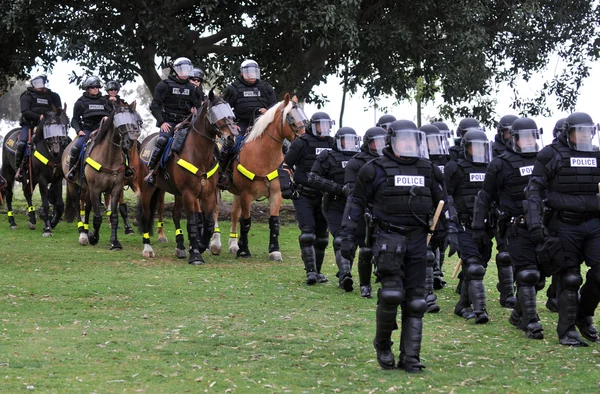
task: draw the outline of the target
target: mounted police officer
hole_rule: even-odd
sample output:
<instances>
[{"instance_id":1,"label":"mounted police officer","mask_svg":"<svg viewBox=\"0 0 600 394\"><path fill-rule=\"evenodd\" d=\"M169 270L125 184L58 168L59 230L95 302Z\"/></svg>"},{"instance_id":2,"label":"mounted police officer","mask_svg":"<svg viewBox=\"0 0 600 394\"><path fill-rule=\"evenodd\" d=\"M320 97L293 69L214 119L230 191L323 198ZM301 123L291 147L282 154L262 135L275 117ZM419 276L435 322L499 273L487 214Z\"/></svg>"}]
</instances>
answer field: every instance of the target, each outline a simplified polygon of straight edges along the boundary
<instances>
[{"instance_id":1,"label":"mounted police officer","mask_svg":"<svg viewBox=\"0 0 600 394\"><path fill-rule=\"evenodd\" d=\"M387 114L381 116L378 120L376 124L376 128L377 127L383 128L386 132L388 129L389 125L395 121L396 121L396 119L393 115Z\"/></svg>"},{"instance_id":2,"label":"mounted police officer","mask_svg":"<svg viewBox=\"0 0 600 394\"><path fill-rule=\"evenodd\" d=\"M119 82L112 80L106 83L105 89L107 93L104 97L108 100L109 104L114 105L126 105L127 103L119 96L119 92L121 88L121 86Z\"/></svg>"},{"instance_id":3,"label":"mounted police officer","mask_svg":"<svg viewBox=\"0 0 600 394\"><path fill-rule=\"evenodd\" d=\"M427 230L431 213L440 200L445 200L449 218L456 219L452 201L445 192L442 175L438 167L428 161L424 134L409 120L397 120L390 125L387 134L387 147L383 149L383 156L369 162L359 171L358 178L353 194L349 197L344 214L343 227L342 255L351 257L356 239L356 229L369 203L373 201L374 231L373 236L369 237L382 286L378 293L378 302L376 314L376 331L374 344L380 366L385 369L399 368L409 372L420 372L424 367L420 359L423 319L427 306L424 292ZM402 308L401 319L400 354L398 364L395 364L391 338L392 332L398 328L397 321L398 305ZM456 245L456 225L448 223L452 244Z\"/></svg>"},{"instance_id":4,"label":"mounted police officer","mask_svg":"<svg viewBox=\"0 0 600 394\"><path fill-rule=\"evenodd\" d=\"M535 122L528 118L517 118L510 127L510 135L505 152L492 160L488 167L483 186L476 197L472 225L474 238L478 240L487 236L485 226L486 216L494 202L498 200L498 208L503 214L497 227L496 240L505 244L511 262L514 269L518 289L517 302L510 319L511 323L525 331L527 339L543 339L543 330L536 311L536 291L545 287L536 256L536 244L532 240L526 224L523 202L525 195L524 189L527 185L532 172L537 153L541 145L539 131ZM511 281L503 284L512 290L512 272Z\"/></svg>"},{"instance_id":5,"label":"mounted police officer","mask_svg":"<svg viewBox=\"0 0 600 394\"><path fill-rule=\"evenodd\" d=\"M306 283L310 285L328 282L327 278L320 272L324 259L326 248L329 242L329 235L326 220L321 209L322 195L321 190L309 186L308 176L318 155L322 152L333 148L334 140L330 135L332 128L335 123L326 112L316 112L310 118L310 131L303 134L293 141L284 159L284 165L293 171L293 202L300 231L299 241L301 256L305 266L306 274Z\"/></svg>"},{"instance_id":6,"label":"mounted police officer","mask_svg":"<svg viewBox=\"0 0 600 394\"><path fill-rule=\"evenodd\" d=\"M204 80L204 73L200 68L194 67L193 70L192 75L189 79L192 84L196 86L198 93L199 98L202 103L205 99L205 95L202 86L202 84Z\"/></svg>"},{"instance_id":7,"label":"mounted police officer","mask_svg":"<svg viewBox=\"0 0 600 394\"><path fill-rule=\"evenodd\" d=\"M326 219L329 231L334 239L333 243L336 262L338 269L339 287L348 292L353 291L353 281L351 273L353 259L348 259L342 256L340 251L341 239L340 233L342 221L342 217L346 202L346 196L343 192L345 169L349 161L359 151L360 140L355 130L349 127L341 127L335 135L335 143L331 150L322 151L317 157L308 176L308 183L312 188L323 191L322 205L323 213Z\"/></svg>"},{"instance_id":8,"label":"mounted police officer","mask_svg":"<svg viewBox=\"0 0 600 394\"><path fill-rule=\"evenodd\" d=\"M23 179L21 171L21 165L28 142L30 129L33 135L34 129L43 118L44 112L51 112L53 109L60 110L62 105L60 96L46 87L48 80L47 76L42 74L35 77L30 81L31 85L20 97L20 107L22 116L20 121L21 131L16 149L15 160L16 160L15 167L17 169L16 180L22 183Z\"/></svg>"},{"instance_id":9,"label":"mounted police officer","mask_svg":"<svg viewBox=\"0 0 600 394\"><path fill-rule=\"evenodd\" d=\"M600 300L600 195L597 190L600 179L600 151L598 147L598 137L596 125L587 113L577 112L568 116L557 140L540 151L535 162L532 176L526 190L527 201L524 203L528 228L531 233L531 238L536 244L547 246L547 234L559 234L564 258L560 259L558 291L558 317L557 331L560 343L569 346L587 346L575 328L586 338L594 342L598 341L598 332L593 324L593 316ZM582 260L590 267L586 276L586 281L579 292L582 281L580 267ZM544 202L552 213L543 215Z\"/></svg>"},{"instance_id":10,"label":"mounted police officer","mask_svg":"<svg viewBox=\"0 0 600 394\"><path fill-rule=\"evenodd\" d=\"M195 85L190 82L189 79L193 72L193 67L192 63L188 58L180 57L173 62L172 69L172 74L157 84L154 91L154 97L150 107L152 114L157 119L157 126L160 127L160 132L148 164L150 171L145 180L151 185L155 184L154 172L157 166L170 137L174 136L174 129L177 124L182 122L189 117L194 108L199 108L201 105L200 97Z\"/></svg>"},{"instance_id":11,"label":"mounted police officer","mask_svg":"<svg viewBox=\"0 0 600 394\"><path fill-rule=\"evenodd\" d=\"M76 102L73 109L73 117L71 123L71 127L76 130L78 138L71 148L70 152L69 165L70 170L67 175L67 179L72 182L75 180L77 172L75 166L78 160L83 146L87 141L91 132L98 128L102 119L110 115L111 111L111 106L107 98L100 94L101 82L99 77L95 76L90 76L83 82L82 87L85 92Z\"/></svg>"},{"instance_id":12,"label":"mounted police officer","mask_svg":"<svg viewBox=\"0 0 600 394\"><path fill-rule=\"evenodd\" d=\"M511 136L510 131L513 123L518 117L514 115L504 115L499 121L496 128L497 129L497 133L494 138L494 143L493 141L492 148L493 156L496 157L500 155L506 151L506 144L508 143Z\"/></svg>"},{"instance_id":13,"label":"mounted police officer","mask_svg":"<svg viewBox=\"0 0 600 394\"><path fill-rule=\"evenodd\" d=\"M357 181L358 173L363 166L368 162L376 158L380 157L385 146L386 132L382 127L371 127L365 133L360 150L353 158L349 160L345 168L344 185L344 194L348 196L352 194ZM356 244L360 247L358 255L358 262L357 267L359 278L361 297L368 298L372 298L371 276L372 274L372 252L371 248L365 245L365 225L364 218L361 217L355 238ZM368 209L372 213L372 203L370 203Z\"/></svg>"},{"instance_id":14,"label":"mounted police officer","mask_svg":"<svg viewBox=\"0 0 600 394\"><path fill-rule=\"evenodd\" d=\"M472 221L475 197L483 185L487 166L491 159L491 147L486 135L482 129L470 128L462 137L461 141L462 149L462 157L455 161L451 161L446 165L444 174L445 182L448 193L453 196L460 221L459 232L459 248L464 277L460 285L460 298L453 313L466 319L475 318L475 324L486 324L489 320L486 308L486 298L483 280L488 262L491 256L491 240L489 236L476 243L473 237L471 225Z\"/></svg>"},{"instance_id":15,"label":"mounted police officer","mask_svg":"<svg viewBox=\"0 0 600 394\"><path fill-rule=\"evenodd\" d=\"M465 118L460 121L456 131L456 136L453 140L454 146L450 147L449 150L450 158L453 160L457 160L462 157L461 153L462 149L461 140L465 133L471 130L482 130L481 126L477 120L473 118Z\"/></svg>"}]
</instances>

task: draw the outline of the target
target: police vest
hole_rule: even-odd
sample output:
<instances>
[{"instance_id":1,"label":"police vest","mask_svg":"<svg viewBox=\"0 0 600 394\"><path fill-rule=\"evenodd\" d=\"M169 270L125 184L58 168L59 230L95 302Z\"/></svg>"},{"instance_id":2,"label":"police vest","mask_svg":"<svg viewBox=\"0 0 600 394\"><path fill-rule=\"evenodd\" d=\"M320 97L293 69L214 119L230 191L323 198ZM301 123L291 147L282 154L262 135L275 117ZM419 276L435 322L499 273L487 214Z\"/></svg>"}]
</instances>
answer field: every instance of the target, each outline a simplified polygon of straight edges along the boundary
<instances>
[{"instance_id":1,"label":"police vest","mask_svg":"<svg viewBox=\"0 0 600 394\"><path fill-rule=\"evenodd\" d=\"M385 156L383 156L372 163L383 169L386 178L382 188L378 189L374 198L374 212L376 217L397 224L409 226L422 225L413 215L417 215L424 221L428 221L428 215L432 212L433 203L431 194L433 175L432 162L420 159L410 165L403 165ZM411 198L411 188L417 195ZM381 184L378 178L377 184Z\"/></svg>"},{"instance_id":2,"label":"police vest","mask_svg":"<svg viewBox=\"0 0 600 394\"><path fill-rule=\"evenodd\" d=\"M600 152L596 151L592 152L584 152L573 150L569 147L559 143L551 145L560 156L563 165L549 186L549 191L555 191L562 194L573 195L594 195L598 193L598 183L600 183L600 169L599 165L600 157Z\"/></svg>"},{"instance_id":3,"label":"police vest","mask_svg":"<svg viewBox=\"0 0 600 394\"><path fill-rule=\"evenodd\" d=\"M499 156L507 151L506 145L503 143L496 141L494 141L492 145L493 158Z\"/></svg>"},{"instance_id":4,"label":"police vest","mask_svg":"<svg viewBox=\"0 0 600 394\"><path fill-rule=\"evenodd\" d=\"M339 185L344 186L345 169L348 162L357 152L340 151L333 149L329 153L329 158L330 156L335 164L326 177L327 179L332 181Z\"/></svg>"},{"instance_id":5,"label":"police vest","mask_svg":"<svg viewBox=\"0 0 600 394\"><path fill-rule=\"evenodd\" d=\"M82 115L83 120L85 125L94 125L100 121L102 117L110 115L110 112L106 98L100 95L93 97L88 96L84 95L80 100L81 104L82 104L84 109Z\"/></svg>"},{"instance_id":6,"label":"police vest","mask_svg":"<svg viewBox=\"0 0 600 394\"><path fill-rule=\"evenodd\" d=\"M430 161L438 167L443 174L444 172L444 168L446 164L450 161L450 156L448 155L433 155L431 156L430 157Z\"/></svg>"},{"instance_id":7,"label":"police vest","mask_svg":"<svg viewBox=\"0 0 600 394\"><path fill-rule=\"evenodd\" d=\"M308 144L308 149L304 157L300 168L304 173L308 174L311 170L316 158L322 151L327 150L331 150L333 145L333 137L328 137L324 138L317 137L309 133L306 133L298 137L305 140Z\"/></svg>"},{"instance_id":8,"label":"police vest","mask_svg":"<svg viewBox=\"0 0 600 394\"><path fill-rule=\"evenodd\" d=\"M451 159L456 161L457 160L462 157L461 152L461 148L458 146L453 146L449 148L449 155Z\"/></svg>"},{"instance_id":9,"label":"police vest","mask_svg":"<svg viewBox=\"0 0 600 394\"><path fill-rule=\"evenodd\" d=\"M45 113L53 110L52 105L52 99L50 90L46 90L41 92L38 92L34 90L26 90L23 94L31 97L31 105L30 110L35 113L41 115Z\"/></svg>"},{"instance_id":10,"label":"police vest","mask_svg":"<svg viewBox=\"0 0 600 394\"><path fill-rule=\"evenodd\" d=\"M194 96L196 93L196 86L188 82L178 82L170 78L163 80L163 81L167 86L162 100L163 112L165 115L165 120L172 121L179 121L184 120L180 117L189 115L194 104L195 100ZM170 120L174 117L169 114L175 115L179 115L178 119Z\"/></svg>"},{"instance_id":11,"label":"police vest","mask_svg":"<svg viewBox=\"0 0 600 394\"><path fill-rule=\"evenodd\" d=\"M536 158L536 154L530 154L523 156L508 150L503 154L498 157L507 163L513 171L508 175L504 181L504 188L500 191L499 198L499 204L502 210L514 214L523 214L523 210L522 201L526 199L524 190L528 183L531 175Z\"/></svg>"},{"instance_id":12,"label":"police vest","mask_svg":"<svg viewBox=\"0 0 600 394\"><path fill-rule=\"evenodd\" d=\"M237 93L234 110L236 117L241 120L249 122L254 118L256 108L268 108L268 100L269 94L266 83L260 80L253 86L248 86L238 79L232 84L235 88Z\"/></svg>"},{"instance_id":13,"label":"police vest","mask_svg":"<svg viewBox=\"0 0 600 394\"><path fill-rule=\"evenodd\" d=\"M474 207L474 201L478 192L482 189L487 167L487 164L477 163L473 163L465 159L458 159L457 164L459 169L462 173L462 178L455 192L454 199L457 211L463 217L472 215Z\"/></svg>"}]
</instances>

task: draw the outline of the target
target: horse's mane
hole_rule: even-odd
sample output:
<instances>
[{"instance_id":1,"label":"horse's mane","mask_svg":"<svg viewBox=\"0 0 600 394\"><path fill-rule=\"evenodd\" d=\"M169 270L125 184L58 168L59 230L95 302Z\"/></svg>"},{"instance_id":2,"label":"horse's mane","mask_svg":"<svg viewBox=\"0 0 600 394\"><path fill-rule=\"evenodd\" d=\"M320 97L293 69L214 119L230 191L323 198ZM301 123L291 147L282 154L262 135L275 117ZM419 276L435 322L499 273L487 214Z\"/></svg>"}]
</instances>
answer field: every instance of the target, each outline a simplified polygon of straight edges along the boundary
<instances>
[{"instance_id":1,"label":"horse's mane","mask_svg":"<svg viewBox=\"0 0 600 394\"><path fill-rule=\"evenodd\" d=\"M116 113L118 112L119 108L118 106L115 106L114 109L106 120L102 122L101 127L97 132L96 141L101 141L105 138L109 131L110 130L112 130L113 120Z\"/></svg>"},{"instance_id":2,"label":"horse's mane","mask_svg":"<svg viewBox=\"0 0 600 394\"><path fill-rule=\"evenodd\" d=\"M246 142L250 142L258 138L265 131L267 127L274 119L276 114L279 107L283 102L283 100L273 106L263 115L259 119L254 125L250 133L246 138ZM285 118L294 105L291 100L284 110L283 117Z\"/></svg>"}]
</instances>

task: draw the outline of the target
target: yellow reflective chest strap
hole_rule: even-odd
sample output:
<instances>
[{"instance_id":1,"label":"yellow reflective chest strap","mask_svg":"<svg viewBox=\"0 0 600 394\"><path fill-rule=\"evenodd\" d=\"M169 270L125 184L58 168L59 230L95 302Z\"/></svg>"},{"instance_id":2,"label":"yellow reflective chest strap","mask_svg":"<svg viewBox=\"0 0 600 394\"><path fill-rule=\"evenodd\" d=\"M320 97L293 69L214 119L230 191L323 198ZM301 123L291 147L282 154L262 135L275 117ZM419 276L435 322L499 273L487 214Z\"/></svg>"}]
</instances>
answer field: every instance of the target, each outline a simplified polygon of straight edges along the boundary
<instances>
[{"instance_id":1,"label":"yellow reflective chest strap","mask_svg":"<svg viewBox=\"0 0 600 394\"><path fill-rule=\"evenodd\" d=\"M94 160L90 157L87 157L85 161L88 164L97 171L101 171L100 170L102 167L102 165Z\"/></svg>"},{"instance_id":2,"label":"yellow reflective chest strap","mask_svg":"<svg viewBox=\"0 0 600 394\"><path fill-rule=\"evenodd\" d=\"M238 171L249 179L254 180L257 176L257 175L247 169L240 163L237 167ZM278 177L278 171L276 168L274 171L268 174L263 178L265 178L270 181Z\"/></svg>"},{"instance_id":3,"label":"yellow reflective chest strap","mask_svg":"<svg viewBox=\"0 0 600 394\"><path fill-rule=\"evenodd\" d=\"M35 157L41 162L45 165L47 165L49 161L49 159L48 159L44 156L38 151L34 151L34 157Z\"/></svg>"},{"instance_id":4,"label":"yellow reflective chest strap","mask_svg":"<svg viewBox=\"0 0 600 394\"><path fill-rule=\"evenodd\" d=\"M177 162L178 165L194 174L195 175L198 173L199 169L194 165L185 160L180 158ZM218 168L218 163L215 163L214 167L205 174L205 175L207 179L211 177L211 176L215 174Z\"/></svg>"}]
</instances>

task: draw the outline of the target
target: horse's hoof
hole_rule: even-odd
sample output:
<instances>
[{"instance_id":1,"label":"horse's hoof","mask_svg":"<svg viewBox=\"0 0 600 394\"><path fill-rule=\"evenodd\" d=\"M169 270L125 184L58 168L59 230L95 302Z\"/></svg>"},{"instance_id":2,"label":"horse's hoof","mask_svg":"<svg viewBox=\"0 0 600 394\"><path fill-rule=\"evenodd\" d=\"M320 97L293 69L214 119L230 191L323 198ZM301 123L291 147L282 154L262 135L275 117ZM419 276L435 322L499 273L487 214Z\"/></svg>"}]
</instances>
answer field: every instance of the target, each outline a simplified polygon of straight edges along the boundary
<instances>
[{"instance_id":1,"label":"horse's hoof","mask_svg":"<svg viewBox=\"0 0 600 394\"><path fill-rule=\"evenodd\" d=\"M184 249L182 249L176 248L175 253L177 258L183 258L187 257L187 251Z\"/></svg>"},{"instance_id":2,"label":"horse's hoof","mask_svg":"<svg viewBox=\"0 0 600 394\"><path fill-rule=\"evenodd\" d=\"M16 225L12 226L10 226L10 230L17 230L18 228L18 226Z\"/></svg>"},{"instance_id":3,"label":"horse's hoof","mask_svg":"<svg viewBox=\"0 0 600 394\"><path fill-rule=\"evenodd\" d=\"M220 255L221 249L221 244L214 244L212 242L209 249L212 255Z\"/></svg>"},{"instance_id":4,"label":"horse's hoof","mask_svg":"<svg viewBox=\"0 0 600 394\"><path fill-rule=\"evenodd\" d=\"M94 245L98 244L99 240L99 235L93 232L91 233L90 233L88 237L89 243L90 245Z\"/></svg>"},{"instance_id":5,"label":"horse's hoof","mask_svg":"<svg viewBox=\"0 0 600 394\"><path fill-rule=\"evenodd\" d=\"M79 240L79 244L83 246L88 245L89 241L88 237L86 233L80 233Z\"/></svg>"},{"instance_id":6,"label":"horse's hoof","mask_svg":"<svg viewBox=\"0 0 600 394\"><path fill-rule=\"evenodd\" d=\"M167 237L165 236L159 236L157 240L157 242L162 243L167 243L168 241Z\"/></svg>"},{"instance_id":7,"label":"horse's hoof","mask_svg":"<svg viewBox=\"0 0 600 394\"><path fill-rule=\"evenodd\" d=\"M201 265L205 264L204 260L202 256L197 249L193 251L190 251L190 255L188 261L189 264L194 265Z\"/></svg>"},{"instance_id":8,"label":"horse's hoof","mask_svg":"<svg viewBox=\"0 0 600 394\"><path fill-rule=\"evenodd\" d=\"M125 235L135 235L135 231L130 227L126 227L124 231Z\"/></svg>"},{"instance_id":9,"label":"horse's hoof","mask_svg":"<svg viewBox=\"0 0 600 394\"><path fill-rule=\"evenodd\" d=\"M113 251L122 250L122 246L120 242L119 241L115 241L111 243L110 250Z\"/></svg>"},{"instance_id":10,"label":"horse's hoof","mask_svg":"<svg viewBox=\"0 0 600 394\"><path fill-rule=\"evenodd\" d=\"M147 244L144 245L143 253L143 257L148 258L154 258L156 257L154 252L151 246Z\"/></svg>"},{"instance_id":11,"label":"horse's hoof","mask_svg":"<svg viewBox=\"0 0 600 394\"><path fill-rule=\"evenodd\" d=\"M269 257L271 261L282 261L282 257L281 252L277 251L275 251L270 253Z\"/></svg>"},{"instance_id":12,"label":"horse's hoof","mask_svg":"<svg viewBox=\"0 0 600 394\"><path fill-rule=\"evenodd\" d=\"M249 249L239 249L236 254L236 257L239 258L248 258L252 257L250 252Z\"/></svg>"},{"instance_id":13,"label":"horse's hoof","mask_svg":"<svg viewBox=\"0 0 600 394\"><path fill-rule=\"evenodd\" d=\"M52 237L53 235L54 234L50 231L44 231L42 235L44 237Z\"/></svg>"},{"instance_id":14,"label":"horse's hoof","mask_svg":"<svg viewBox=\"0 0 600 394\"><path fill-rule=\"evenodd\" d=\"M28 228L31 230L35 230L36 228L36 224L31 222L28 222Z\"/></svg>"}]
</instances>

